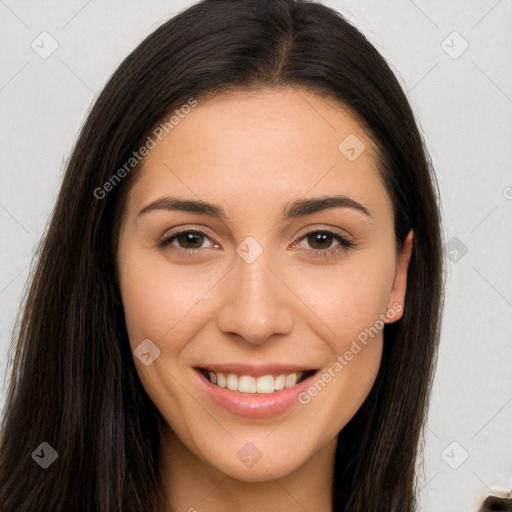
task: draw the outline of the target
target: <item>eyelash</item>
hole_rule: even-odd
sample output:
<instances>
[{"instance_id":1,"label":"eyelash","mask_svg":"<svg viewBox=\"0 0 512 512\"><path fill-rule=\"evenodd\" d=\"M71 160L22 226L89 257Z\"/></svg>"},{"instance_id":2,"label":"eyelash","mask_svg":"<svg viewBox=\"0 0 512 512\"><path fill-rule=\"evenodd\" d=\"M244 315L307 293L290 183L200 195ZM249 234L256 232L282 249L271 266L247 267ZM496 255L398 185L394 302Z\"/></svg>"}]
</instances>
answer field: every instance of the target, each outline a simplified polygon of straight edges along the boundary
<instances>
[{"instance_id":1,"label":"eyelash","mask_svg":"<svg viewBox=\"0 0 512 512\"><path fill-rule=\"evenodd\" d=\"M325 229L318 229L307 233L295 241L294 244L312 235L319 234L323 234L331 236L332 238L340 243L335 249L311 250L306 250L315 257L319 257L332 258L336 257L345 250L354 248L356 244L335 232ZM201 231L189 229L174 233L170 236L162 239L157 244L158 247L163 249L170 245L174 239L184 234L193 234L202 236L207 238L211 238L207 234ZM192 256L202 251L204 249L189 249L177 248L173 250L179 256Z\"/></svg>"}]
</instances>

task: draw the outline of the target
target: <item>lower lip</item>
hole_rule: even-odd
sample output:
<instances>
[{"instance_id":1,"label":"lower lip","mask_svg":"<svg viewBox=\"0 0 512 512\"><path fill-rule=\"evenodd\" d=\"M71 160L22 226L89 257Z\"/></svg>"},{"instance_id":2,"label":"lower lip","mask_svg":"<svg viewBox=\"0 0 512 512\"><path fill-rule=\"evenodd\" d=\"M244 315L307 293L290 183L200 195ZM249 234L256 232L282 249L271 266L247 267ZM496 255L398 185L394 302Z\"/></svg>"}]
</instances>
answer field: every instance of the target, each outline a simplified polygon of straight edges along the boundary
<instances>
[{"instance_id":1,"label":"lower lip","mask_svg":"<svg viewBox=\"0 0 512 512\"><path fill-rule=\"evenodd\" d=\"M300 393L304 392L311 384L317 373L312 375L293 387L267 394L252 394L244 393L223 388L214 384L210 381L198 370L196 370L202 384L210 399L230 412L237 415L250 418L270 418L285 412L295 404L299 403L298 397Z\"/></svg>"}]
</instances>

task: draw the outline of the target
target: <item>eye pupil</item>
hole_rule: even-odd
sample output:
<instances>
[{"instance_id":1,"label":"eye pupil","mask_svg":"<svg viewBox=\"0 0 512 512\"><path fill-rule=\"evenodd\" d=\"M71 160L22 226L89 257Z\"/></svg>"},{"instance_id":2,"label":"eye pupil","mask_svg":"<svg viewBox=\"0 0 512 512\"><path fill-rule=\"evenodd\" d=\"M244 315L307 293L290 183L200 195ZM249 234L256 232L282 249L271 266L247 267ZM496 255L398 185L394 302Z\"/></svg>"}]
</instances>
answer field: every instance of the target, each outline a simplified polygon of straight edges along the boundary
<instances>
[{"instance_id":1,"label":"eye pupil","mask_svg":"<svg viewBox=\"0 0 512 512\"><path fill-rule=\"evenodd\" d=\"M308 237L310 245L314 248L323 249L327 248L331 245L333 236L327 233L318 232L318 233L313 234ZM316 246L316 244L320 244L320 247ZM326 244L325 246L325 242L329 242Z\"/></svg>"}]
</instances>

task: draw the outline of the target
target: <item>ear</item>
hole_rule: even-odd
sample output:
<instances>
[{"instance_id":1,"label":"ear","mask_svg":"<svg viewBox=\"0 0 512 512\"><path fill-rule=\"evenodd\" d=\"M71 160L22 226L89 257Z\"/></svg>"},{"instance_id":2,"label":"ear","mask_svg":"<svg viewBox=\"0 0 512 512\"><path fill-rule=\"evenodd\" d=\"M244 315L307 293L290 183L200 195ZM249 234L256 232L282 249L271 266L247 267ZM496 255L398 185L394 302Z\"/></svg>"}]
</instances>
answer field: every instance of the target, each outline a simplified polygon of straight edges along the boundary
<instances>
[{"instance_id":1,"label":"ear","mask_svg":"<svg viewBox=\"0 0 512 512\"><path fill-rule=\"evenodd\" d=\"M407 283L407 274L413 246L413 241L414 233L412 228L407 235L400 253L396 260L395 276L388 301L388 310L389 314L386 315L386 323L391 323L397 321L402 317L403 313Z\"/></svg>"}]
</instances>

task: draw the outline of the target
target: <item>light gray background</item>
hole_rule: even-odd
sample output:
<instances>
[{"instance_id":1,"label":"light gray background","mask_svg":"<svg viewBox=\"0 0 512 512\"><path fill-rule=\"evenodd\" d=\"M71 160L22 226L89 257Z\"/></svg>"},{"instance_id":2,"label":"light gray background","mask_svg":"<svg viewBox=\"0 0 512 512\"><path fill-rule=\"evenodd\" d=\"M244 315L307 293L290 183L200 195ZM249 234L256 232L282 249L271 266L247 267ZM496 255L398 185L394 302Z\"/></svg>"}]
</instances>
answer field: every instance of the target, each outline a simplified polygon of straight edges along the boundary
<instances>
[{"instance_id":1,"label":"light gray background","mask_svg":"<svg viewBox=\"0 0 512 512\"><path fill-rule=\"evenodd\" d=\"M421 512L466 512L476 510L480 499L492 490L512 488L512 236L512 144L512 0L455 0L331 1L322 2L340 11L372 41L394 69L412 104L435 165L442 196L448 264L447 299L439 359L431 405L420 496ZM1 109L1 156L0 226L3 246L0 268L0 385L4 379L11 333L35 248L53 208L64 165L91 104L119 63L142 39L172 15L193 3L189 1L91 1L85 2L0 0L1 51L0 101ZM59 46L48 58L43 58L31 47L31 43L41 52L51 48L49 36L39 36L46 30ZM0 405L5 400L5 388L0 393Z\"/></svg>"}]
</instances>

